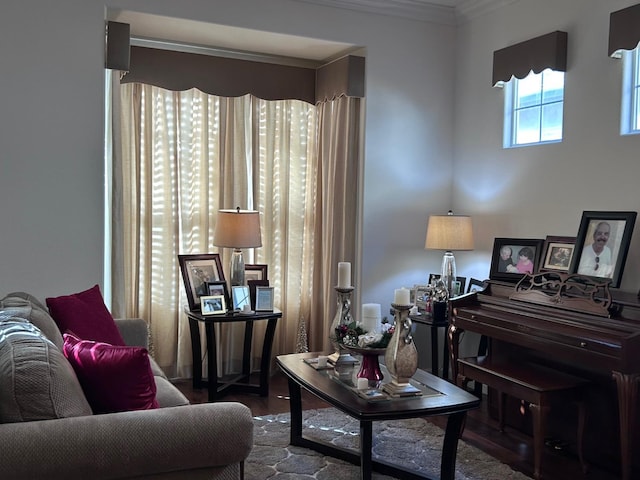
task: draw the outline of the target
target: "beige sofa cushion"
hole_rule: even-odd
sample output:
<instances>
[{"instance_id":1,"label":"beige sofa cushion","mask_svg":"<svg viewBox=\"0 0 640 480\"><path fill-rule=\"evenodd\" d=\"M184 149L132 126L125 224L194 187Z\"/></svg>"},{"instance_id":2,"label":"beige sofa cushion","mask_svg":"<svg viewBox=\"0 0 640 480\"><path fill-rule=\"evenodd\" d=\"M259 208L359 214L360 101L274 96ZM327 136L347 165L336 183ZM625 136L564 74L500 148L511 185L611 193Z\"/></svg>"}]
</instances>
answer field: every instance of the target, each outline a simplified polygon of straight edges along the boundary
<instances>
[{"instance_id":1,"label":"beige sofa cushion","mask_svg":"<svg viewBox=\"0 0 640 480\"><path fill-rule=\"evenodd\" d=\"M92 415L92 411L84 395L79 382L71 366L60 350L52 342L46 338L38 328L24 319L14 317L11 311L0 311L0 423L6 423Z\"/></svg>"}]
</instances>

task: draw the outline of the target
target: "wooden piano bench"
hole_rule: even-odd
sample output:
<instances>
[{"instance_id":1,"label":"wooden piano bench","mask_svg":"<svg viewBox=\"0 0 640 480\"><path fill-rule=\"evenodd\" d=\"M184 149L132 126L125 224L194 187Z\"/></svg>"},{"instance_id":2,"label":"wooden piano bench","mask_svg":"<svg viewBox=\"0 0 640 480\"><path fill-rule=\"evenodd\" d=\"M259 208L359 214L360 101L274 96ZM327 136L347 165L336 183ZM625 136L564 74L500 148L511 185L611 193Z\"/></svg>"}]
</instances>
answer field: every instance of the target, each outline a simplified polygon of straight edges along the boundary
<instances>
[{"instance_id":1,"label":"wooden piano bench","mask_svg":"<svg viewBox=\"0 0 640 480\"><path fill-rule=\"evenodd\" d=\"M544 445L546 418L552 404L557 401L567 402L572 401L578 405L577 451L584 474L588 471L583 456L583 438L586 414L586 409L582 399L582 392L588 381L581 378L529 363L517 363L495 362L487 357L470 357L457 360L458 371L457 384L465 389L470 380L486 385L498 391L499 425L500 431L504 431L504 411L507 395L526 401L530 405L533 423L534 479L541 479L541 462Z\"/></svg>"}]
</instances>

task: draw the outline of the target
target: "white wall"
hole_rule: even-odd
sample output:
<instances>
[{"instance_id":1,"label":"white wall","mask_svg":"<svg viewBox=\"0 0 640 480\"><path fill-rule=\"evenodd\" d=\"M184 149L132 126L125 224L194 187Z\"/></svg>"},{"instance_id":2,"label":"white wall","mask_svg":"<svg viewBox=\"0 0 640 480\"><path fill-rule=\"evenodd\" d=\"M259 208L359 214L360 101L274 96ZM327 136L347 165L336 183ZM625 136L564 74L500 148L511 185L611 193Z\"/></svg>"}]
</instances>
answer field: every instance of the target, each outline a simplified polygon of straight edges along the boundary
<instances>
[{"instance_id":1,"label":"white wall","mask_svg":"<svg viewBox=\"0 0 640 480\"><path fill-rule=\"evenodd\" d=\"M0 218L4 227L0 237L0 292L26 290L42 298L76 291L102 282L103 150L103 25L106 4L95 1L8 0L0 8L0 57L3 61L0 89L0 139L2 162L0 177ZM405 19L391 18L285 0L233 0L201 1L115 0L106 2L107 9L120 9L353 43L368 48L367 75L366 135L364 280L360 286L365 301L391 302L394 288L399 287L416 252L424 264L426 256L420 244L428 209L440 204L447 209L451 166L453 47L446 44L454 37L452 28Z\"/></svg>"},{"instance_id":2,"label":"white wall","mask_svg":"<svg viewBox=\"0 0 640 480\"><path fill-rule=\"evenodd\" d=\"M586 210L619 211L640 211L638 184L640 177L640 136L619 136L621 61L607 57L609 13L634 4L638 0L521 0L461 26L458 30L454 148L454 207L474 216L476 251L457 255L459 269L478 278L488 275L494 237L543 238L547 235L577 235L582 212ZM568 31L568 70L565 76L564 137L562 143L511 149L502 149L503 90L491 87L492 51L556 30ZM621 290L637 291L640 286L640 235L636 226L623 276Z\"/></svg>"}]
</instances>

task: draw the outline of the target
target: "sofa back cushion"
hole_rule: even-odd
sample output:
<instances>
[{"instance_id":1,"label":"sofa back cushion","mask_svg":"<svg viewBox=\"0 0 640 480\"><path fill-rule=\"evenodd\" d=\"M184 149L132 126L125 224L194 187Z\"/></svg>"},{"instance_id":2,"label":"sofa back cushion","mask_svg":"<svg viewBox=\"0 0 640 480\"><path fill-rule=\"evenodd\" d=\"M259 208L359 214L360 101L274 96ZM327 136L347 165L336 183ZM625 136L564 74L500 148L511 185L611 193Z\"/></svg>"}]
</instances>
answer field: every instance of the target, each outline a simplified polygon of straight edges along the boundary
<instances>
[{"instance_id":1,"label":"sofa back cushion","mask_svg":"<svg viewBox=\"0 0 640 480\"><path fill-rule=\"evenodd\" d=\"M86 340L82 340L71 334L65 333L64 338L64 353L75 371L94 413L103 413L158 408L155 379L151 369L148 353L145 348L114 345Z\"/></svg>"},{"instance_id":2,"label":"sofa back cushion","mask_svg":"<svg viewBox=\"0 0 640 480\"><path fill-rule=\"evenodd\" d=\"M57 348L62 352L63 341L61 333L53 319L50 315L48 309L33 296L24 292L14 292L5 296L0 302L0 308L16 317L28 320L37 327L48 339L52 341Z\"/></svg>"},{"instance_id":3,"label":"sofa back cushion","mask_svg":"<svg viewBox=\"0 0 640 480\"><path fill-rule=\"evenodd\" d=\"M98 285L78 293L65 296L45 298L50 312L61 333L70 332L82 339L108 343L112 345L125 345L124 341L111 314L106 307Z\"/></svg>"},{"instance_id":4,"label":"sofa back cushion","mask_svg":"<svg viewBox=\"0 0 640 480\"><path fill-rule=\"evenodd\" d=\"M84 395L80 384L71 366L62 353L51 341L47 339L37 327L23 319L17 318L10 312L0 312L0 423L7 423L50 419L91 415L92 411Z\"/></svg>"}]
</instances>

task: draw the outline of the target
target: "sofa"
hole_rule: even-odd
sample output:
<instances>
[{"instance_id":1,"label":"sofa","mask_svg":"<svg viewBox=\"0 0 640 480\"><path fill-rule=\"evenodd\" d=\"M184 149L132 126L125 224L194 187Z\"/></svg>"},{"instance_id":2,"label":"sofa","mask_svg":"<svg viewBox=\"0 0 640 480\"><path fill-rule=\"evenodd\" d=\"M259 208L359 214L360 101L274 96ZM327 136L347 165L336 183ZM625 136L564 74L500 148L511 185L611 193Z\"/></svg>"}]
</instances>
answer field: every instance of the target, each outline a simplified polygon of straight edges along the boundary
<instances>
[{"instance_id":1,"label":"sofa","mask_svg":"<svg viewBox=\"0 0 640 480\"><path fill-rule=\"evenodd\" d=\"M152 479L238 479L243 477L243 465L253 446L253 421L249 408L237 402L225 402L190 405L187 399L167 378L148 352L148 326L142 319L113 320L127 347L119 349L135 352L139 359L149 359L146 364L152 373L152 381L136 399L146 396L148 404L136 410L96 413L85 395L86 385L79 381L80 376L73 361L86 359L78 354L77 358L64 353L69 347L68 337L54 321L49 308L29 293L17 292L6 295L0 302L0 446L0 479L118 479L127 478ZM115 375L116 379L132 376L128 370ZM91 373L89 380L95 382L101 379L99 373ZM118 389L110 387L104 392L103 397Z\"/></svg>"}]
</instances>

